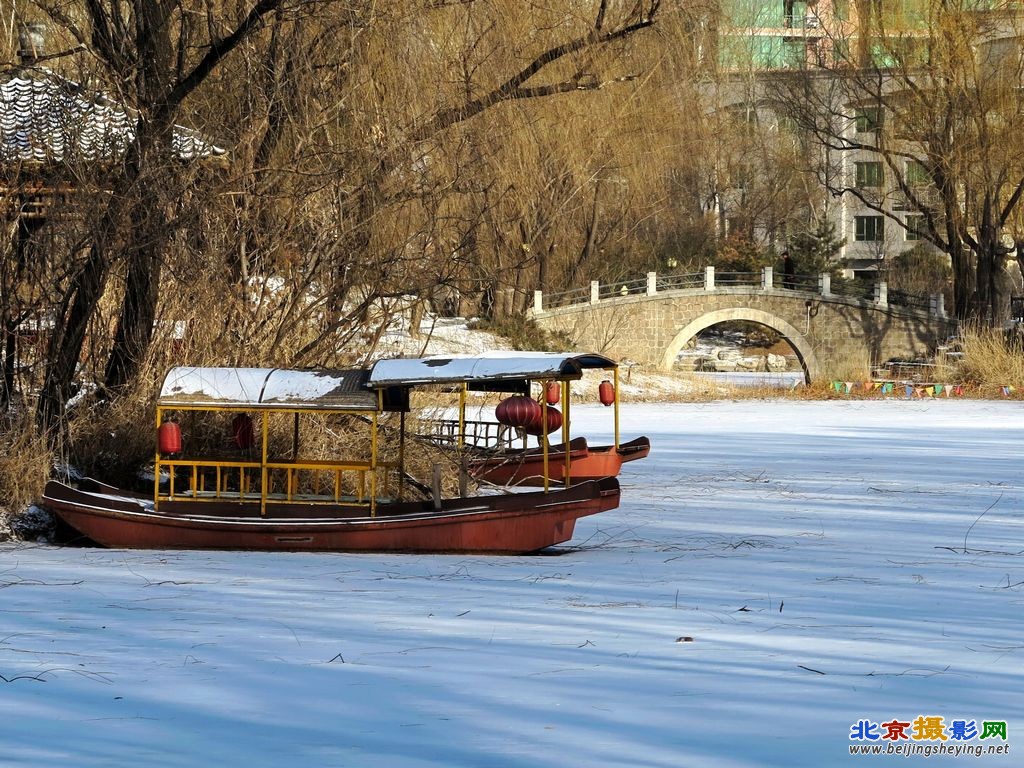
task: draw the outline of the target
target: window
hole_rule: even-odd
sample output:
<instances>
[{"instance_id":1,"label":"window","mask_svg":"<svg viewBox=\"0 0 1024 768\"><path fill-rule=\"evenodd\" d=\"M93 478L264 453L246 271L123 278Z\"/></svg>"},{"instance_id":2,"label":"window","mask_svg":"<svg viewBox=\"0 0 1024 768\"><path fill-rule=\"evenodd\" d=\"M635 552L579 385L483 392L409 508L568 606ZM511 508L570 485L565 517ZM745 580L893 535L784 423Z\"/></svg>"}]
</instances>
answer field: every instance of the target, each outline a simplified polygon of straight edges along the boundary
<instances>
[{"instance_id":1,"label":"window","mask_svg":"<svg viewBox=\"0 0 1024 768\"><path fill-rule=\"evenodd\" d=\"M878 242L884 239L884 216L855 216L855 240L859 242Z\"/></svg>"},{"instance_id":2,"label":"window","mask_svg":"<svg viewBox=\"0 0 1024 768\"><path fill-rule=\"evenodd\" d=\"M882 186L883 180L883 168L882 163L878 161L872 162L856 162L856 186L861 188L870 187L878 187Z\"/></svg>"},{"instance_id":3,"label":"window","mask_svg":"<svg viewBox=\"0 0 1024 768\"><path fill-rule=\"evenodd\" d=\"M907 215L905 222L906 228L905 240L910 241L917 241L923 239L921 234L925 228L925 218L922 214Z\"/></svg>"},{"instance_id":4,"label":"window","mask_svg":"<svg viewBox=\"0 0 1024 768\"><path fill-rule=\"evenodd\" d=\"M787 40L783 42L781 65L787 68L798 68L807 63L808 53L807 42L800 40Z\"/></svg>"},{"instance_id":5,"label":"window","mask_svg":"<svg viewBox=\"0 0 1024 768\"><path fill-rule=\"evenodd\" d=\"M838 39L833 41L833 55L837 63L849 63L851 59L850 45L849 40L844 38L845 39Z\"/></svg>"},{"instance_id":6,"label":"window","mask_svg":"<svg viewBox=\"0 0 1024 768\"><path fill-rule=\"evenodd\" d=\"M921 162L914 160L910 160L906 162L905 179L907 185L912 187L925 185L930 182L930 177L925 167Z\"/></svg>"},{"instance_id":7,"label":"window","mask_svg":"<svg viewBox=\"0 0 1024 768\"><path fill-rule=\"evenodd\" d=\"M880 107L862 107L856 109L855 118L855 128L858 133L875 132L881 128L882 120L882 111Z\"/></svg>"}]
</instances>

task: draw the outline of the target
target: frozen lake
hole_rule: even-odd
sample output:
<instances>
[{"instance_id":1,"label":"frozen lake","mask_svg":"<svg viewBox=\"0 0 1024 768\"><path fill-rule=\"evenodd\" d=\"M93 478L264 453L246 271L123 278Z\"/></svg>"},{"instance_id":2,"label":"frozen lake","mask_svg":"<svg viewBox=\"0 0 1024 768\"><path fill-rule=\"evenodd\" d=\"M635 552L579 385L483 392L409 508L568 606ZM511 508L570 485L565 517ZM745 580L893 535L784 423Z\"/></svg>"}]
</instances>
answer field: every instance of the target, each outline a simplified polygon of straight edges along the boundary
<instances>
[{"instance_id":1,"label":"frozen lake","mask_svg":"<svg viewBox=\"0 0 1024 768\"><path fill-rule=\"evenodd\" d=\"M1016 401L834 401L625 405L622 437L648 434L654 446L650 458L624 467L622 507L579 522L574 540L553 555L525 557L397 556L105 551L30 545L0 545L0 766L108 767L289 766L562 768L569 766L744 768L921 765L924 758L852 756L851 747L1009 749L1009 756L932 755L926 765L1012 766L1024 748L1024 405ZM610 410L585 406L572 408L575 432L608 439ZM899 743L879 738L882 722L909 724Z\"/></svg>"}]
</instances>

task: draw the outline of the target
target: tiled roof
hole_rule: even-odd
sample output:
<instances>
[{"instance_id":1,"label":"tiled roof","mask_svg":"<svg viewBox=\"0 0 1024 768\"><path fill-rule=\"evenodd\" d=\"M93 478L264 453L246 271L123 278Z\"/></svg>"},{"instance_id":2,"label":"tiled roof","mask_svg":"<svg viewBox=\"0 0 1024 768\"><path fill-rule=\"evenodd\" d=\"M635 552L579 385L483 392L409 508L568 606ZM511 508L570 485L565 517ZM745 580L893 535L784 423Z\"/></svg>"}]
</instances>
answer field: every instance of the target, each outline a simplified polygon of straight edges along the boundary
<instances>
[{"instance_id":1,"label":"tiled roof","mask_svg":"<svg viewBox=\"0 0 1024 768\"><path fill-rule=\"evenodd\" d=\"M17 76L0 83L0 163L34 162L38 163L111 160L121 156L134 136L135 115L101 93L88 93L81 85L41 69L39 74L32 77ZM175 157L186 160L225 154L225 150L192 129L176 125L173 137L173 152Z\"/></svg>"}]
</instances>

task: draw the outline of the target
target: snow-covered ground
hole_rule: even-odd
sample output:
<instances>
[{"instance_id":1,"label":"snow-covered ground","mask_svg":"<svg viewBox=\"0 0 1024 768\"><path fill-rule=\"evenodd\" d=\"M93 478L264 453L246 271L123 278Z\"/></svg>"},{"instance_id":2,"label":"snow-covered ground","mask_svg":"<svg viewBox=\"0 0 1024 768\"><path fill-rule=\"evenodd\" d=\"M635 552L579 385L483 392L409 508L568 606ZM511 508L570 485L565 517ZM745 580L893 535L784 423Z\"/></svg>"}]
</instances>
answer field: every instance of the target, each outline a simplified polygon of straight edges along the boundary
<instances>
[{"instance_id":1,"label":"snow-covered ground","mask_svg":"<svg viewBox=\"0 0 1024 768\"><path fill-rule=\"evenodd\" d=\"M1024 743L1024 469L1024 405L1013 402L891 400L864 402L752 402L625 406L623 437L647 433L654 443L650 458L624 467L622 507L579 522L575 539L552 555L526 557L402 556L110 551L10 545L0 548L0 766L353 766L512 767L615 766L728 768L770 766L1019 765ZM1005 757L851 756L850 745L891 743L850 740L852 727L920 718L939 718L949 734L958 720L978 730L969 742L947 737L946 746L1009 745ZM607 409L574 408L575 431L606 438L610 429ZM980 737L985 723L1007 723L1007 739ZM939 740L910 738L898 746L936 749Z\"/></svg>"}]
</instances>

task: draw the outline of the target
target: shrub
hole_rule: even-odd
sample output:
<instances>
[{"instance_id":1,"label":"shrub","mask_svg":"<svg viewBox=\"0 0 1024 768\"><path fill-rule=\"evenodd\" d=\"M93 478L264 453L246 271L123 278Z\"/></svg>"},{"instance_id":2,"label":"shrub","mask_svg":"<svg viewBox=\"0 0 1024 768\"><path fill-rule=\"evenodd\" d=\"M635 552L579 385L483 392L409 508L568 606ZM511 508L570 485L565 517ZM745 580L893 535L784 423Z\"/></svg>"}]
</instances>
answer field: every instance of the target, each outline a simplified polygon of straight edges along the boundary
<instances>
[{"instance_id":1,"label":"shrub","mask_svg":"<svg viewBox=\"0 0 1024 768\"><path fill-rule=\"evenodd\" d=\"M521 316L512 316L499 319L480 319L472 321L469 325L470 329L487 331L503 337L517 350L560 351L571 349L571 341L565 333L548 331L539 327L533 319Z\"/></svg>"},{"instance_id":2,"label":"shrub","mask_svg":"<svg viewBox=\"0 0 1024 768\"><path fill-rule=\"evenodd\" d=\"M965 330L961 337L960 348L963 355L958 366L958 372L963 381L985 386L1012 386L1019 389L1024 389L1024 354L1016 341L1008 338L1003 332L997 329L972 327Z\"/></svg>"},{"instance_id":3,"label":"shrub","mask_svg":"<svg viewBox=\"0 0 1024 768\"><path fill-rule=\"evenodd\" d=\"M713 257L713 263L717 271L726 272L739 272L744 273L759 272L762 267L774 265L776 259L774 254L743 235L730 234L720 244Z\"/></svg>"},{"instance_id":4,"label":"shrub","mask_svg":"<svg viewBox=\"0 0 1024 768\"><path fill-rule=\"evenodd\" d=\"M44 438L39 432L31 415L26 413L4 419L0 435L0 531L7 530L10 520L19 514L40 496L53 464L53 456Z\"/></svg>"}]
</instances>

